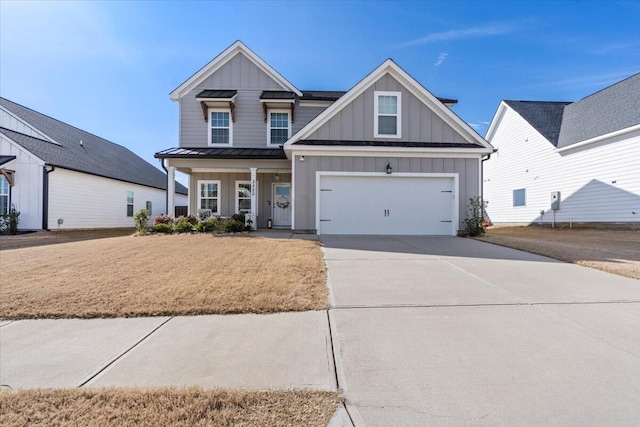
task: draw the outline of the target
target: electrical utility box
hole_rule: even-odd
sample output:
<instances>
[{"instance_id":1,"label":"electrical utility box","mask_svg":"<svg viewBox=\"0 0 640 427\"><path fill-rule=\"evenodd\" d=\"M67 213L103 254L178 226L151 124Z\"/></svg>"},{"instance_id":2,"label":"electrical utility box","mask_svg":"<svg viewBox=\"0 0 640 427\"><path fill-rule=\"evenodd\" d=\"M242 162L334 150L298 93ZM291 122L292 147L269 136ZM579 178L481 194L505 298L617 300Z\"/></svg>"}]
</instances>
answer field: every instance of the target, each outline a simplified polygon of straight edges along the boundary
<instances>
[{"instance_id":1,"label":"electrical utility box","mask_svg":"<svg viewBox=\"0 0 640 427\"><path fill-rule=\"evenodd\" d=\"M554 192L551 192L551 209L555 211L560 209L561 195L562 194L558 191Z\"/></svg>"}]
</instances>

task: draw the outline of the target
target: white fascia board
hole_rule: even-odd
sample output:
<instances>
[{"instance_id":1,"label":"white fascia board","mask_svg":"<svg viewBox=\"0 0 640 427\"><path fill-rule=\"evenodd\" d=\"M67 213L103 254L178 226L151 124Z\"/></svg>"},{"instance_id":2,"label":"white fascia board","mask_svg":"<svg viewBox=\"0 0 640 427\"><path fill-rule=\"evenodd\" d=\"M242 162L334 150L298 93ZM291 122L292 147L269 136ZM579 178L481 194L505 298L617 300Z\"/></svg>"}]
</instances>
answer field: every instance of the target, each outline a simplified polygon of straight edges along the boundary
<instances>
[{"instance_id":1,"label":"white fascia board","mask_svg":"<svg viewBox=\"0 0 640 427\"><path fill-rule=\"evenodd\" d=\"M640 124L639 124L602 135L585 140L571 145L560 148L557 148L553 151L558 152L562 152L577 148L604 140L617 137L625 134L640 130Z\"/></svg>"},{"instance_id":2,"label":"white fascia board","mask_svg":"<svg viewBox=\"0 0 640 427\"><path fill-rule=\"evenodd\" d=\"M391 75L442 119L461 133L465 134L472 140L493 151L493 147L468 125L412 77L390 59L387 59L378 67L364 78L333 104L325 110L294 135L290 140L285 143L285 149L292 144L307 137L319 128L346 106L371 86L386 73Z\"/></svg>"},{"instance_id":3,"label":"white fascia board","mask_svg":"<svg viewBox=\"0 0 640 427\"><path fill-rule=\"evenodd\" d=\"M319 107L324 108L328 107L336 101L332 101L310 100L300 100L299 102L299 106L302 107Z\"/></svg>"},{"instance_id":4,"label":"white fascia board","mask_svg":"<svg viewBox=\"0 0 640 427\"><path fill-rule=\"evenodd\" d=\"M284 88L295 93L299 96L303 94L298 89L239 40L238 40L213 59L170 93L170 99L177 102L182 96L199 84L239 53L242 53L263 71Z\"/></svg>"},{"instance_id":5,"label":"white fascia board","mask_svg":"<svg viewBox=\"0 0 640 427\"><path fill-rule=\"evenodd\" d=\"M431 149L415 147L398 148L396 147L365 147L368 149L363 151L362 147L353 147L345 146L341 147L333 146L308 146L305 148L298 148L302 146L297 146L286 151L288 157L303 155L320 156L333 156L390 157L439 157L478 158L486 155L492 152L485 149L462 149L456 148L446 149Z\"/></svg>"},{"instance_id":6,"label":"white fascia board","mask_svg":"<svg viewBox=\"0 0 640 427\"><path fill-rule=\"evenodd\" d=\"M511 108L503 101L501 101L494 115L490 125L485 136L486 141L490 141L493 139L493 135L497 129L497 125L500 119L506 108Z\"/></svg>"},{"instance_id":7,"label":"white fascia board","mask_svg":"<svg viewBox=\"0 0 640 427\"><path fill-rule=\"evenodd\" d=\"M36 127L32 125L7 109L1 106L0 105L0 109L21 123L25 126L30 128L44 136L48 141L56 145L61 145L56 141L45 133L40 130Z\"/></svg>"},{"instance_id":8,"label":"white fascia board","mask_svg":"<svg viewBox=\"0 0 640 427\"><path fill-rule=\"evenodd\" d=\"M295 99L260 99L260 102L263 103L269 104L270 103L276 103L289 104L293 104L295 103Z\"/></svg>"}]
</instances>

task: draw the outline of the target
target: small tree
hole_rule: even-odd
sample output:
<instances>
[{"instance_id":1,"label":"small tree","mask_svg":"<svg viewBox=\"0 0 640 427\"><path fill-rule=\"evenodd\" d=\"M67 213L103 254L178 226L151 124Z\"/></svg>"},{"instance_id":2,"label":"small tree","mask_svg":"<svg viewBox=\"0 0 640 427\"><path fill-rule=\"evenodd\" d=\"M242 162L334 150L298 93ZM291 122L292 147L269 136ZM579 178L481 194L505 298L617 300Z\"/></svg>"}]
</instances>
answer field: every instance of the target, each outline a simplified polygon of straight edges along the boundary
<instances>
[{"instance_id":1,"label":"small tree","mask_svg":"<svg viewBox=\"0 0 640 427\"><path fill-rule=\"evenodd\" d=\"M479 195L475 197L470 198L467 212L467 216L464 221L466 230L470 237L477 236L485 232L484 221L484 212L487 206L488 202L484 201Z\"/></svg>"},{"instance_id":2,"label":"small tree","mask_svg":"<svg viewBox=\"0 0 640 427\"><path fill-rule=\"evenodd\" d=\"M133 217L137 233L143 235L146 233L148 221L149 221L150 215L149 211L146 209L142 209L134 213Z\"/></svg>"},{"instance_id":3,"label":"small tree","mask_svg":"<svg viewBox=\"0 0 640 427\"><path fill-rule=\"evenodd\" d=\"M12 206L7 216L8 216L8 227L10 234L16 235L18 232L18 228L20 212L16 210L16 209L14 205L12 205Z\"/></svg>"}]
</instances>

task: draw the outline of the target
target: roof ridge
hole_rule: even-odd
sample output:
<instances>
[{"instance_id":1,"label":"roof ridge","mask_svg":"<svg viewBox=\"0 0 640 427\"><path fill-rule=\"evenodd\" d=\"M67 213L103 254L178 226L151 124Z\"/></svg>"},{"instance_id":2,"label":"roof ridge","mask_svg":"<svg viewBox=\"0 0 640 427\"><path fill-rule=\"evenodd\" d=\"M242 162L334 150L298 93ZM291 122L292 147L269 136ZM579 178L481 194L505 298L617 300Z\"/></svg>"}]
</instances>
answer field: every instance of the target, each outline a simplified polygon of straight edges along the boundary
<instances>
[{"instance_id":1,"label":"roof ridge","mask_svg":"<svg viewBox=\"0 0 640 427\"><path fill-rule=\"evenodd\" d=\"M609 85L603 88L584 97L574 102L579 102L593 96L598 94L613 87L626 81L636 76L640 75L640 72L633 74L623 79Z\"/></svg>"}]
</instances>

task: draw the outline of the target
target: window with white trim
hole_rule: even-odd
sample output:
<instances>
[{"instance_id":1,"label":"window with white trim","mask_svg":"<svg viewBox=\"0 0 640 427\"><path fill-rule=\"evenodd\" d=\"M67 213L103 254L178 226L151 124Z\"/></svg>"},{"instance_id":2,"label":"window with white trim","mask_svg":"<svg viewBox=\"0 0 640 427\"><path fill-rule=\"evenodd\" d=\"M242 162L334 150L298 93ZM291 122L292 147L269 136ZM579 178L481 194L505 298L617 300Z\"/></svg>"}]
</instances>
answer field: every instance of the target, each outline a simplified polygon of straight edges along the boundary
<instances>
[{"instance_id":1,"label":"window with white trim","mask_svg":"<svg viewBox=\"0 0 640 427\"><path fill-rule=\"evenodd\" d=\"M291 127L290 114L288 110L269 110L268 121L268 128L267 141L268 145L282 145L289 139L291 132Z\"/></svg>"},{"instance_id":2,"label":"window with white trim","mask_svg":"<svg viewBox=\"0 0 640 427\"><path fill-rule=\"evenodd\" d=\"M251 212L251 181L236 181L236 210L235 208L236 213L246 214ZM257 215L257 212L254 213Z\"/></svg>"},{"instance_id":3,"label":"window with white trim","mask_svg":"<svg viewBox=\"0 0 640 427\"><path fill-rule=\"evenodd\" d=\"M220 191L221 181L198 181L198 207L199 211L205 211L210 212L211 215L220 215Z\"/></svg>"},{"instance_id":4,"label":"window with white trim","mask_svg":"<svg viewBox=\"0 0 640 427\"><path fill-rule=\"evenodd\" d=\"M383 138L401 138L401 92L374 91L374 137Z\"/></svg>"},{"instance_id":5,"label":"window with white trim","mask_svg":"<svg viewBox=\"0 0 640 427\"><path fill-rule=\"evenodd\" d=\"M134 192L130 191L127 191L127 207L126 205L127 213L127 217L133 217L134 211Z\"/></svg>"},{"instance_id":6,"label":"window with white trim","mask_svg":"<svg viewBox=\"0 0 640 427\"><path fill-rule=\"evenodd\" d=\"M513 190L513 207L519 207L526 206L526 189L522 188L524 189L519 189Z\"/></svg>"},{"instance_id":7,"label":"window with white trim","mask_svg":"<svg viewBox=\"0 0 640 427\"><path fill-rule=\"evenodd\" d=\"M10 192L9 194L10 188L9 183L6 177L0 174L0 215L9 214Z\"/></svg>"},{"instance_id":8,"label":"window with white trim","mask_svg":"<svg viewBox=\"0 0 640 427\"><path fill-rule=\"evenodd\" d=\"M217 146L222 145L232 145L233 129L233 124L230 110L226 109L209 109L209 120L208 139L209 145Z\"/></svg>"}]
</instances>

